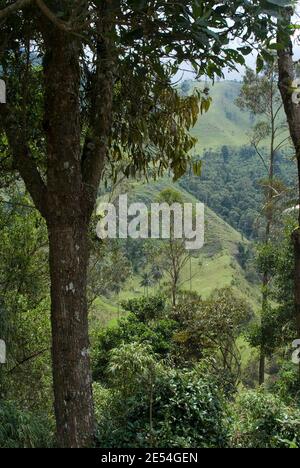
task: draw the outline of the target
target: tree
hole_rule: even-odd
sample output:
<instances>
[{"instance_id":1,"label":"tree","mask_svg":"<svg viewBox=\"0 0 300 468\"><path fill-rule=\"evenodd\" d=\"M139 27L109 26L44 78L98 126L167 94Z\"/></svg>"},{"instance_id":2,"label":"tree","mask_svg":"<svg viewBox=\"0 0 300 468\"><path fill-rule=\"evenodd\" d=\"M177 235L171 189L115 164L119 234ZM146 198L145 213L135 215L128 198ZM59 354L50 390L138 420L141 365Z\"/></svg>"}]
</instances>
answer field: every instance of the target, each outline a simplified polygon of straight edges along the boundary
<instances>
[{"instance_id":1,"label":"tree","mask_svg":"<svg viewBox=\"0 0 300 468\"><path fill-rule=\"evenodd\" d=\"M221 153L223 158L224 164L227 164L229 162L229 158L230 156L228 147L225 144L221 149Z\"/></svg>"},{"instance_id":2,"label":"tree","mask_svg":"<svg viewBox=\"0 0 300 468\"><path fill-rule=\"evenodd\" d=\"M149 296L149 288L152 284L152 277L151 273L146 272L142 275L142 279L140 283L140 286L144 288L144 295L146 295L146 293L148 298Z\"/></svg>"},{"instance_id":3,"label":"tree","mask_svg":"<svg viewBox=\"0 0 300 468\"><path fill-rule=\"evenodd\" d=\"M287 124L282 118L282 112L283 103L278 88L278 73L276 65L271 65L267 65L262 74L257 74L248 68L243 80L243 85L237 101L238 106L243 110L247 110L260 119L254 126L251 137L251 143L264 166L266 173L266 177L263 182L264 192L264 216L266 221L265 226L265 235L263 241L268 248L272 238L275 212L275 205L282 196L285 191L276 179L275 174L276 157L278 153L286 144L288 139L286 136ZM264 330L264 321L267 321L269 294L268 290L271 279L270 271L267 269L262 272L262 302L261 325L262 330ZM264 337L261 333L262 342L260 348L259 381L261 386L265 380L265 363L266 351L264 345ZM268 144L269 150L265 157L263 146Z\"/></svg>"},{"instance_id":4,"label":"tree","mask_svg":"<svg viewBox=\"0 0 300 468\"><path fill-rule=\"evenodd\" d=\"M172 304L175 307L177 301L177 297L181 283L181 276L185 267L190 259L190 254L185 245L186 240L185 238L179 239L175 239L174 228L174 216L171 216L170 225L170 238L162 243L160 254L161 267L168 277L170 281L171 296ZM165 203L171 206L174 204L178 204L182 206L184 202L179 192L171 189L166 189L159 194L158 201L161 203Z\"/></svg>"},{"instance_id":5,"label":"tree","mask_svg":"<svg viewBox=\"0 0 300 468\"><path fill-rule=\"evenodd\" d=\"M35 205L47 222L51 284L52 357L58 444L63 447L82 447L92 444L94 429L93 404L89 359L88 312L86 292L88 256L88 227L95 203L100 180L108 163L113 167L120 158L127 162L124 173L132 176L138 171L148 175L149 171L160 174L169 167L178 179L187 169L187 156L195 141L186 133L196 120L199 109L199 96L180 97L171 83L181 64L189 60L198 75L221 75L223 66L234 67L235 63L244 63L243 55L252 52L250 47L228 48L230 34L248 40L252 32L262 41L274 27L274 21L258 0L247 2L237 0L216 6L214 1L167 2L163 0L139 1L112 0L94 1L27 0L0 0L0 14L1 72L8 88L7 105L1 104L1 157L8 157L23 179ZM207 99L202 101L202 110L208 110ZM253 24L252 17L258 18Z\"/></svg>"},{"instance_id":6,"label":"tree","mask_svg":"<svg viewBox=\"0 0 300 468\"><path fill-rule=\"evenodd\" d=\"M294 87L295 73L296 68L293 59L293 46L291 38L291 34L293 34L293 29L291 26L292 21L293 9L289 8L283 11L282 19L279 20L278 41L278 57L279 79L279 87L283 101L284 107L288 122L291 136L296 154L298 178L298 206L300 207L300 107L298 99L294 100L295 94L297 99L297 91ZM300 209L299 210L298 227L292 232L292 237L294 248L294 260L295 264L294 275L295 311L298 338L300 338L300 226ZM281 47L280 44L285 44L289 44L285 47ZM299 367L299 379L300 377L300 365Z\"/></svg>"},{"instance_id":7,"label":"tree","mask_svg":"<svg viewBox=\"0 0 300 468\"><path fill-rule=\"evenodd\" d=\"M127 280L131 273L132 269L129 261L125 255L124 250L120 245L118 240L108 240L101 243L98 238L92 243L92 247L90 249L90 259L88 271L88 302L91 307L95 300L100 296L104 296L108 297L111 293L119 294L122 286Z\"/></svg>"},{"instance_id":8,"label":"tree","mask_svg":"<svg viewBox=\"0 0 300 468\"><path fill-rule=\"evenodd\" d=\"M160 266L155 264L156 265L153 265L151 272L154 283L157 284L157 282L160 288L162 277L163 279L163 274L162 270Z\"/></svg>"},{"instance_id":9,"label":"tree","mask_svg":"<svg viewBox=\"0 0 300 468\"><path fill-rule=\"evenodd\" d=\"M227 288L220 290L216 290L206 301L194 295L187 295L181 303L179 303L175 310L175 316L177 320L181 322L181 329L175 334L174 339L178 346L182 348L181 353L185 359L185 363L189 362L198 361L206 357L210 360L212 368L219 377L222 371L222 385L232 391L232 385L236 386L240 379L241 366L240 355L236 340L253 316L253 312L247 303L234 295L231 289Z\"/></svg>"}]
</instances>

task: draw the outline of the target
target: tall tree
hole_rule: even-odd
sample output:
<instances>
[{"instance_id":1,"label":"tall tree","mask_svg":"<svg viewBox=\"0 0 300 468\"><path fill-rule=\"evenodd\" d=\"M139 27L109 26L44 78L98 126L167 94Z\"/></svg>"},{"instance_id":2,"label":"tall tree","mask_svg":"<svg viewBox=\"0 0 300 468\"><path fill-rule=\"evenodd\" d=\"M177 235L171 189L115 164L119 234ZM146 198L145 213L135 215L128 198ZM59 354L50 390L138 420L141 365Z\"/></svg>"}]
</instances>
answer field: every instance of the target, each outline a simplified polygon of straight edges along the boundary
<instances>
[{"instance_id":1,"label":"tall tree","mask_svg":"<svg viewBox=\"0 0 300 468\"><path fill-rule=\"evenodd\" d=\"M171 2L164 0L0 0L0 68L8 90L7 105L1 105L1 158L8 156L23 179L35 205L47 222L50 253L52 345L53 374L58 443L64 447L82 447L92 443L94 428L93 404L91 386L86 292L88 256L88 226L96 199L98 187L106 164L113 166L120 159L127 161L125 175L134 175L136 171L160 173L171 167L175 177L180 177L187 168L187 155L194 142L186 132L196 120L199 107L198 98L194 96L180 97L171 84L182 63L190 61L197 74L222 75L221 67L244 62L243 55L252 52L250 47L242 47L237 50L229 46L230 37L243 37L248 44L252 33L262 42L275 25L267 6L268 2L236 0L218 4L213 0L195 0Z\"/></svg>"},{"instance_id":2,"label":"tall tree","mask_svg":"<svg viewBox=\"0 0 300 468\"><path fill-rule=\"evenodd\" d=\"M298 338L300 338L300 226L300 136L300 104L298 91L295 87L296 69L293 58L294 54L292 38L291 36L294 32L292 25L293 8L289 8L284 10L282 18L279 22L278 41L279 45L286 43L288 44L285 48L279 47L278 54L279 80L279 87L284 104L284 108L287 116L291 137L295 148L298 171L298 192L297 196L299 201L299 226L293 232L292 237L294 248L294 264L295 268L294 273L295 305L295 312ZM300 365L299 367L299 379L300 377Z\"/></svg>"},{"instance_id":3,"label":"tall tree","mask_svg":"<svg viewBox=\"0 0 300 468\"><path fill-rule=\"evenodd\" d=\"M266 176L263 181L264 195L264 213L265 223L263 244L268 248L274 234L274 229L275 205L282 195L283 188L275 176L275 171L276 157L286 144L289 138L287 136L287 125L286 120L282 117L283 105L282 101L278 88L278 76L277 67L273 64L267 65L262 74L257 74L248 68L243 80L243 85L237 103L242 110L247 110L258 119L251 134L251 142L266 171ZM262 302L261 325L260 361L259 368L259 382L261 386L265 380L265 366L266 352L264 344L264 325L267 321L267 315L269 311L269 284L272 278L269 268L265 267L262 272ZM264 150L267 146L267 152Z\"/></svg>"}]
</instances>

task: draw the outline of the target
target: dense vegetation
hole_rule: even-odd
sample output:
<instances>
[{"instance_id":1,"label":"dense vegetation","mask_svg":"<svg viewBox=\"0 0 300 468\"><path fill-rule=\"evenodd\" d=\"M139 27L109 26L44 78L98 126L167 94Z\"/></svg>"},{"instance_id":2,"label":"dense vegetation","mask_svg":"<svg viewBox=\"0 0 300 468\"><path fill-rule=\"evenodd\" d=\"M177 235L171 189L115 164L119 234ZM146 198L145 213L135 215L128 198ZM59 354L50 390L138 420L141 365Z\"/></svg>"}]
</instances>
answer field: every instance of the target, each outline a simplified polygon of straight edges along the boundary
<instances>
[{"instance_id":1,"label":"dense vegetation","mask_svg":"<svg viewBox=\"0 0 300 468\"><path fill-rule=\"evenodd\" d=\"M239 148L223 147L205 151L203 155L198 157L203 161L202 174L200 178L186 176L180 181L180 185L204 202L214 211L232 226L243 234L249 239L256 239L262 236L263 224L263 182L266 177L266 169L251 146L244 146ZM276 160L275 176L291 189L295 186L295 166L291 153L279 153Z\"/></svg>"}]
</instances>

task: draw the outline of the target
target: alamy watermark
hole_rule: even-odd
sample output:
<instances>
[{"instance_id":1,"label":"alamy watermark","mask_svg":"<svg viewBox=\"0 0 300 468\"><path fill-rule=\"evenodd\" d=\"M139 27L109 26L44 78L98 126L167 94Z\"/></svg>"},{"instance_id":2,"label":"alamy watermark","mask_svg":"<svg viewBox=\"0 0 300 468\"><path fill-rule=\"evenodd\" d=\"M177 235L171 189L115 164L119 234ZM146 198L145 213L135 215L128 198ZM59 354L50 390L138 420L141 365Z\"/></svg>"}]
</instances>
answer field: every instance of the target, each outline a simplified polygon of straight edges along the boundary
<instances>
[{"instance_id":1,"label":"alamy watermark","mask_svg":"<svg viewBox=\"0 0 300 468\"><path fill-rule=\"evenodd\" d=\"M295 364L300 364L300 339L298 339L294 341L292 345L294 349L295 348L296 348L292 355L292 362Z\"/></svg>"},{"instance_id":2,"label":"alamy watermark","mask_svg":"<svg viewBox=\"0 0 300 468\"><path fill-rule=\"evenodd\" d=\"M292 94L292 100L295 105L299 105L300 103L300 79L298 78L299 79L295 79L292 85L292 87L294 90L294 92Z\"/></svg>"},{"instance_id":3,"label":"alamy watermark","mask_svg":"<svg viewBox=\"0 0 300 468\"><path fill-rule=\"evenodd\" d=\"M6 102L6 86L5 82L1 79L0 80L0 104L5 104Z\"/></svg>"},{"instance_id":4,"label":"alamy watermark","mask_svg":"<svg viewBox=\"0 0 300 468\"><path fill-rule=\"evenodd\" d=\"M4 341L0 339L0 364L5 364L6 362L6 345Z\"/></svg>"},{"instance_id":5,"label":"alamy watermark","mask_svg":"<svg viewBox=\"0 0 300 468\"><path fill-rule=\"evenodd\" d=\"M186 250L198 250L202 248L204 244L204 203L174 203L170 205L166 203L152 203L149 209L145 203L136 203L128 204L128 195L121 195L118 200L117 204L109 203L99 203L97 210L97 215L101 218L97 225L96 231L97 235L100 239L125 239L129 238L134 239L169 239L176 240L180 239L184 240Z\"/></svg>"}]
</instances>

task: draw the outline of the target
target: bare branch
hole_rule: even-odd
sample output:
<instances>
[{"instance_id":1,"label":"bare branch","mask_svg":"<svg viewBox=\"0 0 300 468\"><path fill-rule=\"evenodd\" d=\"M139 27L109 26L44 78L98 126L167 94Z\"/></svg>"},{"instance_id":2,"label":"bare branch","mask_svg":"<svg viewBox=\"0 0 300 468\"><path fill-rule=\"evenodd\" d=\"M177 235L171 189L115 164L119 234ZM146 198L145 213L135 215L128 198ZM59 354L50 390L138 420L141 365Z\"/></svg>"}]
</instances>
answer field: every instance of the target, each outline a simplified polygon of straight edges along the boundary
<instances>
[{"instance_id":1,"label":"bare branch","mask_svg":"<svg viewBox=\"0 0 300 468\"><path fill-rule=\"evenodd\" d=\"M83 178L86 188L88 203L92 210L99 184L104 168L107 156L107 149L110 135L113 105L114 70L115 66L114 57L112 52L114 45L109 37L112 29L107 2L98 9L97 28L97 52L96 69L93 86L94 98L94 105L91 110L90 121L90 134L87 138L84 147L82 160L83 164Z\"/></svg>"},{"instance_id":2,"label":"bare branch","mask_svg":"<svg viewBox=\"0 0 300 468\"><path fill-rule=\"evenodd\" d=\"M10 374L17 370L19 367L23 365L29 361L33 359L35 359L43 354L51 350L48 348L42 350L38 351L37 351L31 355L26 357L20 361L11 369L9 371Z\"/></svg>"},{"instance_id":3,"label":"bare branch","mask_svg":"<svg viewBox=\"0 0 300 468\"><path fill-rule=\"evenodd\" d=\"M5 18L11 14L27 6L31 3L32 3L32 0L19 0L14 3L10 5L2 10L0 10L0 20L4 19Z\"/></svg>"},{"instance_id":4,"label":"bare branch","mask_svg":"<svg viewBox=\"0 0 300 468\"><path fill-rule=\"evenodd\" d=\"M57 27L61 30L62 30L66 32L72 32L72 28L70 24L62 20L55 15L48 7L44 2L43 0L35 0L37 5L44 15Z\"/></svg>"}]
</instances>

